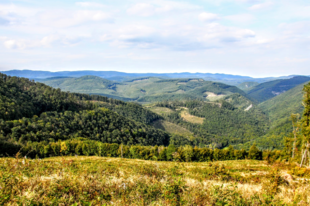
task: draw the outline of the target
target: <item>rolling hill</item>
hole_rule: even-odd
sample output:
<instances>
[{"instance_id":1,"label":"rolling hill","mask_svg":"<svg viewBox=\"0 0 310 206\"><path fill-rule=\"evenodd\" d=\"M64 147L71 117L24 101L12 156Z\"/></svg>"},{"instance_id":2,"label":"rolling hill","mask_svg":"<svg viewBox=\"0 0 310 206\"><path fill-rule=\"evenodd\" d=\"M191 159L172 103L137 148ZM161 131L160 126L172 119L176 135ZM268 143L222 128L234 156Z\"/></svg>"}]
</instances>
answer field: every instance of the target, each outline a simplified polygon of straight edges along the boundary
<instances>
[{"instance_id":1,"label":"rolling hill","mask_svg":"<svg viewBox=\"0 0 310 206\"><path fill-rule=\"evenodd\" d=\"M302 104L303 97L303 93L302 90L304 86L307 82L299 85L290 90L264 102L260 104L259 103L259 108L267 114L268 114L271 124L271 129L278 128L282 125L288 124L291 125L290 116L293 113L298 113L302 114L304 108Z\"/></svg>"},{"instance_id":2,"label":"rolling hill","mask_svg":"<svg viewBox=\"0 0 310 206\"><path fill-rule=\"evenodd\" d=\"M304 76L298 76L288 79L281 79L263 83L256 86L247 92L248 96L258 101L259 102L263 102L289 90L295 87L296 86L306 82L310 80L310 77Z\"/></svg>"},{"instance_id":3,"label":"rolling hill","mask_svg":"<svg viewBox=\"0 0 310 206\"><path fill-rule=\"evenodd\" d=\"M303 94L302 90L304 85L308 83L303 83L283 93L260 104L258 106L264 113L268 115L269 121L269 126L270 128L265 135L255 140L258 146L263 149L274 149L272 148L282 149L284 145L284 138L290 136L292 131L292 123L290 118L292 113L298 113L302 115L304 108L302 104ZM247 143L249 147L252 144Z\"/></svg>"},{"instance_id":4,"label":"rolling hill","mask_svg":"<svg viewBox=\"0 0 310 206\"><path fill-rule=\"evenodd\" d=\"M262 148L282 148L283 137L291 131L289 118L291 113L302 112L301 100L303 83L292 89L262 103L258 106L249 98L245 92L236 87L217 82L206 81L198 78L176 79L165 79L150 77L137 78L119 83L95 76L69 77L57 77L49 78L42 81L51 85L66 90L88 94L71 93L23 78L11 77L1 74L0 82L1 86L0 95L1 99L0 120L0 140L14 144L22 144L28 141L55 141L81 137L103 142L148 145L162 144L166 145L170 142L176 145L209 146L223 148L229 145L233 145L237 148L249 148L255 142ZM133 102L126 102L106 97L113 96L124 99L153 103L142 106ZM289 84L283 84L288 87L299 81L300 76ZM95 92L101 95L88 95ZM156 135L160 137L156 143Z\"/></svg>"},{"instance_id":5,"label":"rolling hill","mask_svg":"<svg viewBox=\"0 0 310 206\"><path fill-rule=\"evenodd\" d=\"M223 148L229 145L233 145L239 148L239 144L243 145L244 143L251 142L261 136L263 136L268 129L268 120L266 116L253 102L239 94L233 94L220 100L209 102L197 100L181 101L169 101L161 102L147 106L151 111L155 112L163 117L165 121L167 121L174 124L154 125L174 134L171 141L178 142L177 144L187 144L195 146L199 146L214 145L219 148ZM176 129L178 125L183 128Z\"/></svg>"},{"instance_id":6,"label":"rolling hill","mask_svg":"<svg viewBox=\"0 0 310 206\"><path fill-rule=\"evenodd\" d=\"M251 89L259 84L258 82L245 82L241 83L237 85L236 86L244 91L247 91L251 90Z\"/></svg>"},{"instance_id":7,"label":"rolling hill","mask_svg":"<svg viewBox=\"0 0 310 206\"><path fill-rule=\"evenodd\" d=\"M119 83L95 76L82 76L84 77L74 78L70 77L65 78L61 77L57 78L50 78L39 81L55 88L59 88L64 91L102 95L128 101L149 102L156 102L168 100L201 99L208 101L212 101L220 99L230 94L237 93L246 96L246 93L240 89L236 87L217 82L206 81L202 79L195 78L181 79L163 79L152 77L148 77L138 78Z\"/></svg>"}]
</instances>

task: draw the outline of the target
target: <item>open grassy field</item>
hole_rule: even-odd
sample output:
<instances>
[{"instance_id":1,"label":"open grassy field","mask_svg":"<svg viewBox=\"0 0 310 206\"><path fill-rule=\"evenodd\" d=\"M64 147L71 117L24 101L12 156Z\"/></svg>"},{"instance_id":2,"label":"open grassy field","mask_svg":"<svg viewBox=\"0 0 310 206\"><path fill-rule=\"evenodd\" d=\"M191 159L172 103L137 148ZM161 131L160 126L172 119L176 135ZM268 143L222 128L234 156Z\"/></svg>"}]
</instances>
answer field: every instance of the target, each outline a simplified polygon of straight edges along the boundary
<instances>
[{"instance_id":1,"label":"open grassy field","mask_svg":"<svg viewBox=\"0 0 310 206\"><path fill-rule=\"evenodd\" d=\"M148 109L155 113L156 113L163 116L166 115L170 114L174 111L170 109L165 107L158 107L152 106L154 107L148 107Z\"/></svg>"},{"instance_id":2,"label":"open grassy field","mask_svg":"<svg viewBox=\"0 0 310 206\"><path fill-rule=\"evenodd\" d=\"M279 163L271 166L262 161L247 160L239 161L208 162L192 163L162 162L115 158L93 157L84 157L63 157L29 160L31 159L0 158L0 205L310 205L310 198L308 194L310 188L308 176L301 178L288 174L293 166L286 163Z\"/></svg>"},{"instance_id":3,"label":"open grassy field","mask_svg":"<svg viewBox=\"0 0 310 206\"><path fill-rule=\"evenodd\" d=\"M183 109L181 112L181 116L185 121L197 124L203 124L204 118L199 117L189 114L188 109Z\"/></svg>"},{"instance_id":4,"label":"open grassy field","mask_svg":"<svg viewBox=\"0 0 310 206\"><path fill-rule=\"evenodd\" d=\"M180 126L176 124L167 121L161 120L159 120L152 123L153 126L158 129L161 129L170 133L175 134L186 136L191 136L194 134L188 130L187 129Z\"/></svg>"}]
</instances>

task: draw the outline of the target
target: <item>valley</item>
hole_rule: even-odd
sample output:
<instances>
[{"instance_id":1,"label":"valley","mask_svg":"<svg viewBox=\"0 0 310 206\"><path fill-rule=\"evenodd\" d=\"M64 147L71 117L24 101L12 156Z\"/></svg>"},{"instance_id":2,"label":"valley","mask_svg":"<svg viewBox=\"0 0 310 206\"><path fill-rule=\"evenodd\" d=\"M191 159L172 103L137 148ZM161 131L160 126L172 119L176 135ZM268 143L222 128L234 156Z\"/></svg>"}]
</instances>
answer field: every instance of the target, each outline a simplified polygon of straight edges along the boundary
<instances>
[{"instance_id":1,"label":"valley","mask_svg":"<svg viewBox=\"0 0 310 206\"><path fill-rule=\"evenodd\" d=\"M0 170L0 188L6 188L1 194L0 204L38 203L69 204L124 204L137 201L133 195L138 193L146 204L211 204L221 203L230 204L238 202L243 205L252 205L253 201L260 204L291 204L296 201L290 191L297 188L301 191L308 190L308 183L304 183L300 178L310 178L310 170L297 167L295 163L286 161L299 161L301 157L300 152L291 160L292 124L290 117L292 113L303 113L303 90L306 78L296 77L282 81L290 83L281 87L289 90L263 101L261 95L270 95L270 91L277 91L274 83L251 84L244 91L235 86L204 80L200 78L178 79L164 79L156 77L135 78L129 81L117 82L94 76L70 77L54 77L38 81L31 81L25 78L11 77L1 73L0 144L1 165ZM299 192L300 201L308 201L303 192ZM298 134L297 147L301 147L302 135ZM21 185L29 185L25 188L35 187L35 190L23 189ZM68 198L56 198L67 193ZM278 88L283 82L276 80ZM38 178L37 182L33 183L32 178ZM76 190L67 184L76 185ZM91 185L88 189L81 185ZM42 200L37 194L45 196ZM95 189L104 186L104 190ZM62 191L57 193L53 188ZM5 179L9 175L14 178Z\"/></svg>"}]
</instances>

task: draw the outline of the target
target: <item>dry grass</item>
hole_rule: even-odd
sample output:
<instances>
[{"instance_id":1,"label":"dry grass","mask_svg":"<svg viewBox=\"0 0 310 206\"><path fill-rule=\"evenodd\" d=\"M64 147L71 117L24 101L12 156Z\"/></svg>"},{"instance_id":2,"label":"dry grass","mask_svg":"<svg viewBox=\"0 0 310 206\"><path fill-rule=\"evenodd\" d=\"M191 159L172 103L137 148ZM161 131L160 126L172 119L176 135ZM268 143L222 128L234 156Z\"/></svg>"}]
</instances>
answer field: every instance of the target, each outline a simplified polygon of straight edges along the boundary
<instances>
[{"instance_id":1,"label":"dry grass","mask_svg":"<svg viewBox=\"0 0 310 206\"><path fill-rule=\"evenodd\" d=\"M206 100L207 99L210 101L215 101L221 99L227 95L221 94L219 94L219 95L212 92L205 92L204 94L208 95L206 96Z\"/></svg>"},{"instance_id":2,"label":"dry grass","mask_svg":"<svg viewBox=\"0 0 310 206\"><path fill-rule=\"evenodd\" d=\"M153 122L153 124L152 124L155 128L164 130L170 133L175 134L181 135L184 136L188 136L188 137L193 135L193 133L186 129L176 124L166 121L162 120L158 120L158 121Z\"/></svg>"},{"instance_id":3,"label":"dry grass","mask_svg":"<svg viewBox=\"0 0 310 206\"><path fill-rule=\"evenodd\" d=\"M203 121L205 119L200 117L194 116L190 114L189 113L187 109L186 109L182 111L181 112L181 117L186 121L197 124L203 124Z\"/></svg>"},{"instance_id":4,"label":"dry grass","mask_svg":"<svg viewBox=\"0 0 310 206\"><path fill-rule=\"evenodd\" d=\"M269 166L260 161L252 161L254 160L192 163L161 162L130 159L95 157L57 157L38 160L4 158L0 158L0 205L310 205L310 200L308 196L309 182L295 180L291 183L279 182L275 192L271 193L268 189L273 187L275 182L274 171L278 169L280 174L288 170L291 165ZM246 177L241 176L240 173L247 173Z\"/></svg>"},{"instance_id":5,"label":"dry grass","mask_svg":"<svg viewBox=\"0 0 310 206\"><path fill-rule=\"evenodd\" d=\"M160 115L167 115L173 112L174 111L170 109L165 107L148 107L148 109L155 113L159 114Z\"/></svg>"}]
</instances>

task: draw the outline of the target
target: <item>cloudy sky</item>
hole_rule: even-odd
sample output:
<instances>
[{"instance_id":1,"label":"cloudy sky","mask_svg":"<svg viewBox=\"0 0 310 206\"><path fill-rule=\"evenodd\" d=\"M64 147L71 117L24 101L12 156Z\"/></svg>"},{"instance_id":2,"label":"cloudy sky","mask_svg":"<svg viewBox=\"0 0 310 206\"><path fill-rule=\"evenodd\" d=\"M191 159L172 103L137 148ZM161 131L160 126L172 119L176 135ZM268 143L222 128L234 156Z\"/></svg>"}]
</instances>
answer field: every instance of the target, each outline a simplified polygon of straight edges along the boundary
<instances>
[{"instance_id":1,"label":"cloudy sky","mask_svg":"<svg viewBox=\"0 0 310 206\"><path fill-rule=\"evenodd\" d=\"M0 0L0 71L18 69L45 70L51 71L74 70L111 70L129 72L154 72L158 73L179 72L195 72L224 73L246 75L255 77L278 76L293 74L310 75L310 0L180 0L176 1L168 0L113 0L89 1L57 0L50 1L34 0Z\"/></svg>"}]
</instances>

